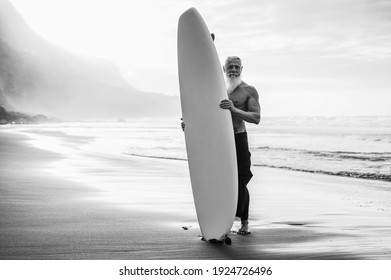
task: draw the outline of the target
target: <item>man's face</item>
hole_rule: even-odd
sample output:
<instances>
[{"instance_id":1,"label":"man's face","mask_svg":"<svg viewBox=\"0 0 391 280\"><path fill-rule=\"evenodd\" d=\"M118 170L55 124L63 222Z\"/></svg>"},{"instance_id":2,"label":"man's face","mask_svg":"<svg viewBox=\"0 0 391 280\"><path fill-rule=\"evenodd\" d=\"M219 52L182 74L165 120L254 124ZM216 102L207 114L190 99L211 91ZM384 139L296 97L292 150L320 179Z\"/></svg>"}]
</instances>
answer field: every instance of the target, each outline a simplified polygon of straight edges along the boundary
<instances>
[{"instance_id":1,"label":"man's face","mask_svg":"<svg viewBox=\"0 0 391 280\"><path fill-rule=\"evenodd\" d=\"M233 79L231 78L236 78L240 77L242 69L242 67L239 61L235 60L232 60L227 62L224 68L224 72L225 72L227 77Z\"/></svg>"}]
</instances>

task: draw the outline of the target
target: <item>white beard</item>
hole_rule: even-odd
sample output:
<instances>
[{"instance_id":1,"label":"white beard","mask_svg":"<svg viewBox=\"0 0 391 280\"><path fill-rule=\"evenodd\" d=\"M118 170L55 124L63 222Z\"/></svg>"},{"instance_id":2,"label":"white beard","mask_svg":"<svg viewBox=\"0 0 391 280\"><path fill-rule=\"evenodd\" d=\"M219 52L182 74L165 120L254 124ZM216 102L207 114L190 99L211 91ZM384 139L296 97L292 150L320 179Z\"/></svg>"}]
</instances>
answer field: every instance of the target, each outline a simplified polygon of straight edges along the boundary
<instances>
[{"instance_id":1,"label":"white beard","mask_svg":"<svg viewBox=\"0 0 391 280\"><path fill-rule=\"evenodd\" d=\"M230 78L232 77L227 77L226 85L227 87L228 94L232 93L238 86L242 83L241 76L237 77Z\"/></svg>"}]
</instances>

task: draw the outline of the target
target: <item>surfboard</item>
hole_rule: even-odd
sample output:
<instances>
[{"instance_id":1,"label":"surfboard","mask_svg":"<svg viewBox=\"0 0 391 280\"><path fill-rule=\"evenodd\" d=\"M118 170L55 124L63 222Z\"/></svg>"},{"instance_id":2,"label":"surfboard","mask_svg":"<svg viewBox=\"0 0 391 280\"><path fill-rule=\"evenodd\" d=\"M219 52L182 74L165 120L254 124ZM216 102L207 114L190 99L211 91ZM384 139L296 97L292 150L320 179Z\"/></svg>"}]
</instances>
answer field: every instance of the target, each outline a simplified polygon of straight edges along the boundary
<instances>
[{"instance_id":1,"label":"surfboard","mask_svg":"<svg viewBox=\"0 0 391 280\"><path fill-rule=\"evenodd\" d=\"M219 108L220 101L228 98L222 70L217 52L210 33L204 21L199 13L195 8L191 8L180 16L178 24L178 65L180 94L182 114L185 125L185 139L189 171L190 175L192 190L198 222L204 239L209 240L222 240L229 232L233 224L236 212L238 191L238 178L233 126L230 111Z\"/></svg>"}]
</instances>

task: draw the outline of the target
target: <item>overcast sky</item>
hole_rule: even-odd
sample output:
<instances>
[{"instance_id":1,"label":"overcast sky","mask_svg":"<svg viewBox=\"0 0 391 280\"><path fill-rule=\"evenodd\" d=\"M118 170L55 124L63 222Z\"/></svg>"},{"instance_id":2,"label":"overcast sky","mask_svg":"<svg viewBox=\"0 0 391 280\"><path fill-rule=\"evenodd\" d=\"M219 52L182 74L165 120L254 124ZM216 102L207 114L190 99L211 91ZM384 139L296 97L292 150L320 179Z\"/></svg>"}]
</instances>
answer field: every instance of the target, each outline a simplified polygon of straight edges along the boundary
<instances>
[{"instance_id":1,"label":"overcast sky","mask_svg":"<svg viewBox=\"0 0 391 280\"><path fill-rule=\"evenodd\" d=\"M176 43L178 17L188 8L196 7L203 17L211 32L216 34L216 46L222 63L227 55L239 55L243 61L243 80L256 87L259 92L263 115L391 115L391 0L213 0L139 0L10 0L32 29L46 39L71 51L102 57L114 62L131 85L140 90L179 96Z\"/></svg>"}]
</instances>

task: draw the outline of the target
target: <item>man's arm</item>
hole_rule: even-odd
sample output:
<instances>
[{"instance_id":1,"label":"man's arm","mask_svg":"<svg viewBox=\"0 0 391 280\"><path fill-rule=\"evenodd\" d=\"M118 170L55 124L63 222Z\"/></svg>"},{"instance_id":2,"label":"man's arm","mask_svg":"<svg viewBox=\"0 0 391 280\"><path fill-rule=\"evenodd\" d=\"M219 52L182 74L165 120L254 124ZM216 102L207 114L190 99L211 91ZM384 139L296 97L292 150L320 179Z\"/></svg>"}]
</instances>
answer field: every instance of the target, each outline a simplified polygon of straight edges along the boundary
<instances>
[{"instance_id":1,"label":"man's arm","mask_svg":"<svg viewBox=\"0 0 391 280\"><path fill-rule=\"evenodd\" d=\"M250 123L259 124L260 120L260 110L259 97L258 93L254 87L250 87L249 97L247 101L247 105L248 111L244 111L234 106L231 100L226 99L221 102L220 107L223 109L229 109L233 115L237 116L245 121Z\"/></svg>"}]
</instances>

